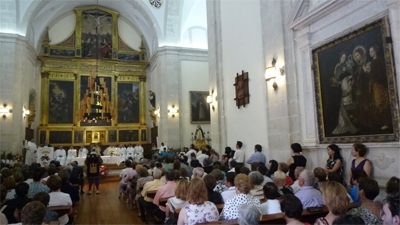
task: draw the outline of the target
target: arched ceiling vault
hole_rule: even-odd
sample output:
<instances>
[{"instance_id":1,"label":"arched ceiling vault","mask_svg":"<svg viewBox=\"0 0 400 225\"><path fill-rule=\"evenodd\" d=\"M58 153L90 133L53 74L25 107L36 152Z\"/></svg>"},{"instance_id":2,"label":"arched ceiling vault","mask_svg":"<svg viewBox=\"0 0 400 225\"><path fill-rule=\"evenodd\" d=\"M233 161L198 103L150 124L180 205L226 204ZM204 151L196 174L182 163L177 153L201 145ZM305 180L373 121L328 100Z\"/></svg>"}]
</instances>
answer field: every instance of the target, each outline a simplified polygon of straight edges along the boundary
<instances>
[{"instance_id":1,"label":"arched ceiling vault","mask_svg":"<svg viewBox=\"0 0 400 225\"><path fill-rule=\"evenodd\" d=\"M131 0L115 0L111 1L107 0L76 0L72 1L58 0L34 0L28 9L20 24L28 31L27 33L28 39L33 40L33 44L36 50L39 51L41 42L43 38L47 27L63 15L73 10L75 7L87 5L99 5L119 12L121 17L123 17L132 24L137 31L141 33L147 46L150 55L152 55L158 46L158 39L163 36L160 27L155 20L148 7L144 3L143 1Z\"/></svg>"},{"instance_id":2,"label":"arched ceiling vault","mask_svg":"<svg viewBox=\"0 0 400 225\"><path fill-rule=\"evenodd\" d=\"M167 45L172 46L178 46L196 48L207 48L207 25L206 4L204 0L162 0L163 4L160 8L156 8L151 5L148 0L16 0L16 30L17 34L25 35L38 52L39 52L41 42L46 32L46 28L53 24L76 7L88 5L99 5L111 9L120 13L120 16L142 35L150 56L156 52L158 47ZM199 38L193 38L193 35L197 35L199 29L201 39L199 43Z\"/></svg>"}]
</instances>

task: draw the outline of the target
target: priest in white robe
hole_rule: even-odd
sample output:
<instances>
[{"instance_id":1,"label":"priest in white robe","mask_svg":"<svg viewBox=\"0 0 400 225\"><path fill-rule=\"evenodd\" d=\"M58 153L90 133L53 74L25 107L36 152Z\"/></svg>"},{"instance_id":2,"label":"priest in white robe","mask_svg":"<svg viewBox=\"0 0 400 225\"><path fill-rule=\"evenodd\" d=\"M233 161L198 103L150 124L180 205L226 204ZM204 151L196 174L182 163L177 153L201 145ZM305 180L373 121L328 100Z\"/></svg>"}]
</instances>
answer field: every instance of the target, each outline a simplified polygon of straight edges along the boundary
<instances>
[{"instance_id":1,"label":"priest in white robe","mask_svg":"<svg viewBox=\"0 0 400 225\"><path fill-rule=\"evenodd\" d=\"M118 150L121 160L122 161L126 160L127 149L124 145L120 145L118 148Z\"/></svg>"},{"instance_id":2,"label":"priest in white robe","mask_svg":"<svg viewBox=\"0 0 400 225\"><path fill-rule=\"evenodd\" d=\"M26 151L25 158L25 163L26 165L30 165L37 162L37 146L34 142L25 140L25 144L24 147Z\"/></svg>"},{"instance_id":3,"label":"priest in white robe","mask_svg":"<svg viewBox=\"0 0 400 225\"><path fill-rule=\"evenodd\" d=\"M131 145L129 145L126 150L126 157L124 158L128 159L130 158L134 159L135 155L135 148Z\"/></svg>"},{"instance_id":4,"label":"priest in white robe","mask_svg":"<svg viewBox=\"0 0 400 225\"><path fill-rule=\"evenodd\" d=\"M143 154L144 150L142 146L139 144L135 146L135 158L134 156L135 161L139 161L143 158Z\"/></svg>"},{"instance_id":5,"label":"priest in white robe","mask_svg":"<svg viewBox=\"0 0 400 225\"><path fill-rule=\"evenodd\" d=\"M54 148L52 147L45 146L43 147L39 147L37 151L37 163L40 163L42 167L46 167L48 166L51 159L53 159L54 155Z\"/></svg>"},{"instance_id":6,"label":"priest in white robe","mask_svg":"<svg viewBox=\"0 0 400 225\"><path fill-rule=\"evenodd\" d=\"M66 155L66 150L61 147L63 146L60 146L54 153L54 160L58 161L58 163L59 161L61 166L64 166L66 162L66 158L67 154Z\"/></svg>"},{"instance_id":7,"label":"priest in white robe","mask_svg":"<svg viewBox=\"0 0 400 225\"><path fill-rule=\"evenodd\" d=\"M77 151L72 145L69 150L67 152L67 157L66 162L67 164L72 162L76 160L77 155Z\"/></svg>"},{"instance_id":8,"label":"priest in white robe","mask_svg":"<svg viewBox=\"0 0 400 225\"><path fill-rule=\"evenodd\" d=\"M78 150L78 157L82 158L86 158L88 153L88 149L84 146L80 146L82 147Z\"/></svg>"}]
</instances>

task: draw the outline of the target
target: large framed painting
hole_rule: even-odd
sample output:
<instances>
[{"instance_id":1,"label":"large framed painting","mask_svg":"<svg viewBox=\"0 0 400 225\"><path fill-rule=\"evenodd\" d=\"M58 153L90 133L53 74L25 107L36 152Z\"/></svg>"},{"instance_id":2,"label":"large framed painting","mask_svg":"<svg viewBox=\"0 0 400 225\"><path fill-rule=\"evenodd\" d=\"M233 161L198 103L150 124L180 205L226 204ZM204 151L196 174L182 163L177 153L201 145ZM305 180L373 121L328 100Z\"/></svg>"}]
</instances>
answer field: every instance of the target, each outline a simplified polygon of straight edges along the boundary
<instances>
[{"instance_id":1,"label":"large framed painting","mask_svg":"<svg viewBox=\"0 0 400 225\"><path fill-rule=\"evenodd\" d=\"M139 141L139 131L137 130L119 130L118 132L119 142L135 142Z\"/></svg>"},{"instance_id":2,"label":"large framed painting","mask_svg":"<svg viewBox=\"0 0 400 225\"><path fill-rule=\"evenodd\" d=\"M83 11L82 16L82 33L81 37L82 45L82 56L85 58L100 58L111 59L112 55L112 16L111 14L99 9L92 9Z\"/></svg>"},{"instance_id":3,"label":"large framed painting","mask_svg":"<svg viewBox=\"0 0 400 225\"><path fill-rule=\"evenodd\" d=\"M70 81L50 80L49 83L49 97L48 101L49 105L48 110L48 120L49 124L73 124L74 104L74 82Z\"/></svg>"},{"instance_id":4,"label":"large framed painting","mask_svg":"<svg viewBox=\"0 0 400 225\"><path fill-rule=\"evenodd\" d=\"M327 143L378 142L399 141L399 117L397 93L395 79L391 39L387 17L383 18L313 50L314 77L317 108L319 138L321 143Z\"/></svg>"},{"instance_id":5,"label":"large framed painting","mask_svg":"<svg viewBox=\"0 0 400 225\"><path fill-rule=\"evenodd\" d=\"M210 92L204 91L190 91L190 95L191 115L191 123L210 123L210 107L208 103L207 102L207 97L209 93Z\"/></svg>"},{"instance_id":6,"label":"large framed painting","mask_svg":"<svg viewBox=\"0 0 400 225\"><path fill-rule=\"evenodd\" d=\"M117 87L118 91L117 90L118 98L118 123L139 123L139 83L118 83Z\"/></svg>"}]
</instances>

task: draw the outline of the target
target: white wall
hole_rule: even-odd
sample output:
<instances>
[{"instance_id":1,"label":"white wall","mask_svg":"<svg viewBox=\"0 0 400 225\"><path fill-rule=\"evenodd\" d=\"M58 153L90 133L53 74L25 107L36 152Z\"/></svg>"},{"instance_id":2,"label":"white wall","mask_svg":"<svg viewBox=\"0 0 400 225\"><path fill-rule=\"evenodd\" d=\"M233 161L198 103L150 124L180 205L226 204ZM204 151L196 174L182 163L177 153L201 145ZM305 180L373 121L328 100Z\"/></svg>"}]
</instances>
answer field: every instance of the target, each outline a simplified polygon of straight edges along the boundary
<instances>
[{"instance_id":1,"label":"white wall","mask_svg":"<svg viewBox=\"0 0 400 225\"><path fill-rule=\"evenodd\" d=\"M289 68L295 75L296 83L292 84L293 88L298 93L289 95L288 102L292 102L298 105L298 111L290 110L291 122L296 127L300 127L300 135L297 140L306 146L306 154L310 160L309 167L324 166L327 158L326 149L326 144L319 144L318 137L315 98L313 82L313 74L311 69L312 59L311 55L312 49L316 48L378 19L388 14L390 21L394 51L395 66L397 72L400 65L399 56L400 58L400 32L397 31L400 29L400 1L385 0L387 1L334 1L322 3L315 8L308 12L307 9L299 9L307 11L293 21L286 20L285 25L288 27L292 26L293 30L285 30L287 36L292 36L291 40L287 39L285 46L293 46L293 48L288 48L286 54ZM369 149L369 154L366 156L373 162L374 170L374 176L382 186L390 176L398 176L400 169L399 164L400 142L390 142L388 143L365 143ZM352 158L350 154L351 148L351 144L345 144L337 143L343 150L342 154L346 160L346 170L348 173ZM397 91L400 83L397 77Z\"/></svg>"},{"instance_id":2,"label":"white wall","mask_svg":"<svg viewBox=\"0 0 400 225\"><path fill-rule=\"evenodd\" d=\"M262 39L260 7L260 1L256 0L240 1L242 0L234 0L230 1L220 1L220 14L217 13L215 20L220 20L221 30L212 32L220 32L220 35L222 47L221 57L222 74L215 74L222 77L223 81L217 88L222 88L224 101L223 101L225 113L224 115L226 126L218 130L212 130L212 132L226 132L226 143L221 144L234 148L238 140L242 141L246 150L246 159L254 151L254 144L260 144L264 147L264 152L268 152L268 146L267 115L266 84L264 78L264 71L265 67L263 51ZM238 109L234 100L235 96L235 89L233 85L235 81L236 74L243 71L248 72L249 76L250 103L244 107Z\"/></svg>"},{"instance_id":3,"label":"white wall","mask_svg":"<svg viewBox=\"0 0 400 225\"><path fill-rule=\"evenodd\" d=\"M50 43L51 45L55 45L61 43L71 36L74 32L75 31L76 19L75 13L71 11L72 12L69 12L64 16L58 20L53 24L50 26L48 31L49 33L49 37Z\"/></svg>"},{"instance_id":4,"label":"white wall","mask_svg":"<svg viewBox=\"0 0 400 225\"><path fill-rule=\"evenodd\" d=\"M189 91L209 91L208 66L208 62L190 61L186 61L181 61L181 104L180 111L182 138L182 142L183 146L190 146L191 142L191 133L194 133L197 127L197 125L201 126L204 132L210 132L210 124L195 124L190 123L191 117L190 98Z\"/></svg>"},{"instance_id":5,"label":"white wall","mask_svg":"<svg viewBox=\"0 0 400 225\"><path fill-rule=\"evenodd\" d=\"M159 49L157 53L150 59L150 67L148 70L149 81L148 88L156 93L156 108L160 108L160 116L158 126L158 144L163 142L168 146L174 148L181 148L190 145L191 132L194 132L195 126L190 123L190 111L189 90L208 90L208 74L207 51L201 50L172 47L164 47ZM179 110L179 114L174 118L168 115L168 107L174 104ZM207 132L208 126L202 126Z\"/></svg>"},{"instance_id":6,"label":"white wall","mask_svg":"<svg viewBox=\"0 0 400 225\"><path fill-rule=\"evenodd\" d=\"M40 84L39 65L33 48L27 42L23 36L2 34L0 37L0 46L3 54L0 55L0 75L1 79L0 86L0 104L6 104L12 107L12 113L10 117L0 119L0 151L12 152L17 153L21 153L22 147L22 142L25 137L25 128L27 125L27 120L23 118L22 113L23 105L28 109L29 93L30 89L35 89L37 94L36 107L36 119L32 128L36 128L38 121L39 109L40 102L39 98L40 94Z\"/></svg>"},{"instance_id":7,"label":"white wall","mask_svg":"<svg viewBox=\"0 0 400 225\"><path fill-rule=\"evenodd\" d=\"M137 30L131 25L129 23L125 18L121 17L119 17L118 22L118 32L120 37L124 42L127 45L131 48L135 50L140 51L141 41L141 37Z\"/></svg>"}]
</instances>

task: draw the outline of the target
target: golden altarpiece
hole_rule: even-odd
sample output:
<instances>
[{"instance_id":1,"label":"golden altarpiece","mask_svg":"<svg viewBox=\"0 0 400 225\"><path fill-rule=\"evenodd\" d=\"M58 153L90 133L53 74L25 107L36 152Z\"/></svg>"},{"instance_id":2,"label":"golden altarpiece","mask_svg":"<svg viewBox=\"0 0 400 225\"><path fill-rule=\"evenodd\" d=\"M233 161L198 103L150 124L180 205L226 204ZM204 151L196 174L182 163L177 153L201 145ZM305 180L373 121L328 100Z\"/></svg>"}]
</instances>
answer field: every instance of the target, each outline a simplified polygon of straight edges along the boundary
<instances>
[{"instance_id":1,"label":"golden altarpiece","mask_svg":"<svg viewBox=\"0 0 400 225\"><path fill-rule=\"evenodd\" d=\"M132 143L147 143L147 127L145 114L146 104L146 69L147 63L145 49L142 41L140 51L134 50L122 41L118 32L118 13L109 9L99 6L89 6L75 8L76 23L75 30L72 35L60 44L50 45L48 35L42 43L42 52L39 58L42 63L41 72L41 118L38 130L39 144L64 145L85 145L93 143L99 143L107 145L119 143L123 144Z\"/></svg>"}]
</instances>

